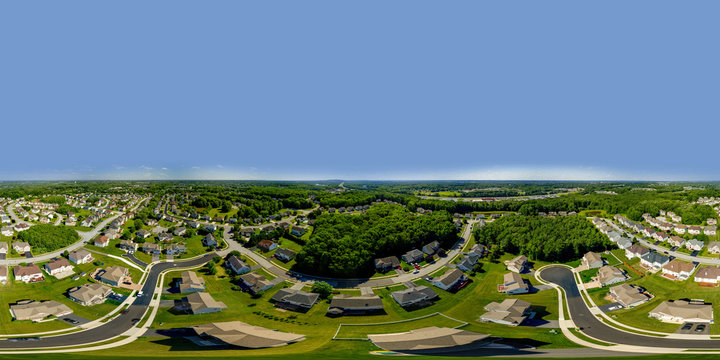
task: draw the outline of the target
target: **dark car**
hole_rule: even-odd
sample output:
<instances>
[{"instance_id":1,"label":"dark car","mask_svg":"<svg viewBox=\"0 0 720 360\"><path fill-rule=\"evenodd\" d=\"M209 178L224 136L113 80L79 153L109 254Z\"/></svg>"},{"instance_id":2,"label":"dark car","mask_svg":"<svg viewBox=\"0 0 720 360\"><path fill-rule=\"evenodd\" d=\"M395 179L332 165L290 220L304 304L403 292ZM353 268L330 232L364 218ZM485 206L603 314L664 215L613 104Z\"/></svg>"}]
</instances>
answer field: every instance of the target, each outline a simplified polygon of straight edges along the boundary
<instances>
[{"instance_id":1,"label":"dark car","mask_svg":"<svg viewBox=\"0 0 720 360\"><path fill-rule=\"evenodd\" d=\"M63 318L62 320L69 323L74 324L79 324L79 321L75 320L76 319L67 318Z\"/></svg>"},{"instance_id":2,"label":"dark car","mask_svg":"<svg viewBox=\"0 0 720 360\"><path fill-rule=\"evenodd\" d=\"M692 324L686 324L682 326L681 330L690 330L692 328Z\"/></svg>"},{"instance_id":3,"label":"dark car","mask_svg":"<svg viewBox=\"0 0 720 360\"><path fill-rule=\"evenodd\" d=\"M695 329L695 332L704 332L706 328L706 326L707 325L702 324L698 325Z\"/></svg>"},{"instance_id":4,"label":"dark car","mask_svg":"<svg viewBox=\"0 0 720 360\"><path fill-rule=\"evenodd\" d=\"M132 324L135 325L140 322L141 319L137 318L133 319L132 320Z\"/></svg>"}]
</instances>

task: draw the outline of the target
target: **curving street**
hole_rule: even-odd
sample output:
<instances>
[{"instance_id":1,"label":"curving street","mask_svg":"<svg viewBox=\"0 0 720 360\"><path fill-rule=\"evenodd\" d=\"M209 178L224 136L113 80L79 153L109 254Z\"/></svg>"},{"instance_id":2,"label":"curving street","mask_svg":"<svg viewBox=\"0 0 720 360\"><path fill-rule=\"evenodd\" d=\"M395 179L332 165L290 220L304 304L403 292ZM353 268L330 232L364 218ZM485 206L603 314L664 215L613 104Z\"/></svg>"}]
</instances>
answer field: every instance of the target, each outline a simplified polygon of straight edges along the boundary
<instances>
[{"instance_id":1,"label":"curving street","mask_svg":"<svg viewBox=\"0 0 720 360\"><path fill-rule=\"evenodd\" d=\"M645 336L620 330L606 324L593 315L583 299L574 278L573 272L567 268L559 266L550 266L541 271L540 276L543 280L559 285L565 292L570 316L576 326L582 328L582 332L593 338L612 343L657 348L700 349L720 349L720 340L704 340L682 339L663 337Z\"/></svg>"},{"instance_id":2,"label":"curving street","mask_svg":"<svg viewBox=\"0 0 720 360\"><path fill-rule=\"evenodd\" d=\"M139 296L128 308L127 312L121 314L100 326L91 329L63 335L58 335L40 338L34 341L22 341L12 342L5 340L0 341L0 349L26 349L47 348L80 345L106 340L124 333L134 327L133 319L141 319L145 313L154 295L159 276L163 271L175 268L182 268L193 267L204 264L218 254L210 253L201 257L180 262L171 262L159 263L152 266L142 288L143 296Z\"/></svg>"}]
</instances>

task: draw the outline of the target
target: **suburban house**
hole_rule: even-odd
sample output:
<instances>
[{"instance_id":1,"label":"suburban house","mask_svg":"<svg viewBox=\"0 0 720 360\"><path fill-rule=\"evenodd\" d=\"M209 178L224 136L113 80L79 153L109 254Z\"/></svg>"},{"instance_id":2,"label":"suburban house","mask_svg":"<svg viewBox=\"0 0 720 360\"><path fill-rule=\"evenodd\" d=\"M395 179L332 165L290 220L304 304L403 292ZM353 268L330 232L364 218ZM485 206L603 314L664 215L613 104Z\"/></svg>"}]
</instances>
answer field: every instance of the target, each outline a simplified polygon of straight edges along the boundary
<instances>
[{"instance_id":1,"label":"suburban house","mask_svg":"<svg viewBox=\"0 0 720 360\"><path fill-rule=\"evenodd\" d=\"M503 284L498 284L498 291L505 293L509 295L528 293L530 289L529 286L521 276L518 273L511 272L504 274L503 280Z\"/></svg>"},{"instance_id":2,"label":"suburban house","mask_svg":"<svg viewBox=\"0 0 720 360\"><path fill-rule=\"evenodd\" d=\"M685 247L690 250L695 251L700 251L705 246L704 241L699 240L695 239L692 239L685 242Z\"/></svg>"},{"instance_id":3,"label":"suburban house","mask_svg":"<svg viewBox=\"0 0 720 360\"><path fill-rule=\"evenodd\" d=\"M270 289L275 285L272 282L261 275L256 273L246 273L240 277L242 287L244 288L253 294Z\"/></svg>"},{"instance_id":4,"label":"suburban house","mask_svg":"<svg viewBox=\"0 0 720 360\"><path fill-rule=\"evenodd\" d=\"M175 283L180 293L201 292L205 290L205 280L192 271L183 271L179 280Z\"/></svg>"},{"instance_id":5,"label":"suburban house","mask_svg":"<svg viewBox=\"0 0 720 360\"><path fill-rule=\"evenodd\" d=\"M145 230L140 230L136 232L136 234L137 236L143 239L145 239L151 236L153 234L149 231Z\"/></svg>"},{"instance_id":6,"label":"suburban house","mask_svg":"<svg viewBox=\"0 0 720 360\"><path fill-rule=\"evenodd\" d=\"M211 232L213 232L217 230L217 225L211 224L205 224L204 227L205 230Z\"/></svg>"},{"instance_id":7,"label":"suburban house","mask_svg":"<svg viewBox=\"0 0 720 360\"><path fill-rule=\"evenodd\" d=\"M694 264L674 259L662 267L663 276L671 280L685 280L689 278L695 268Z\"/></svg>"},{"instance_id":8,"label":"suburban house","mask_svg":"<svg viewBox=\"0 0 720 360\"><path fill-rule=\"evenodd\" d=\"M684 245L685 239L682 238L676 235L674 235L668 240L669 244L673 246L674 247L680 247Z\"/></svg>"},{"instance_id":9,"label":"suburban house","mask_svg":"<svg viewBox=\"0 0 720 360\"><path fill-rule=\"evenodd\" d=\"M478 262L477 258L469 255L465 255L456 265L457 268L464 272L467 272L472 270L477 262Z\"/></svg>"},{"instance_id":10,"label":"suburban house","mask_svg":"<svg viewBox=\"0 0 720 360\"><path fill-rule=\"evenodd\" d=\"M174 235L177 236L184 236L186 233L186 228L184 227L179 227L181 228L176 228L173 232Z\"/></svg>"},{"instance_id":11,"label":"suburban house","mask_svg":"<svg viewBox=\"0 0 720 360\"><path fill-rule=\"evenodd\" d=\"M84 306L90 306L104 303L106 299L112 292L111 287L96 283L89 283L82 286L73 288L68 291L68 297L72 300Z\"/></svg>"},{"instance_id":12,"label":"suburban house","mask_svg":"<svg viewBox=\"0 0 720 360\"><path fill-rule=\"evenodd\" d=\"M165 253L168 255L178 255L186 252L186 246L183 244L171 244L165 249Z\"/></svg>"},{"instance_id":13,"label":"suburban house","mask_svg":"<svg viewBox=\"0 0 720 360\"><path fill-rule=\"evenodd\" d=\"M251 271L251 268L237 257L238 256L232 255L226 260L226 264L228 268L232 270L234 273L239 275L247 273Z\"/></svg>"},{"instance_id":14,"label":"suburban house","mask_svg":"<svg viewBox=\"0 0 720 360\"><path fill-rule=\"evenodd\" d=\"M609 288L609 294L612 299L627 308L631 308L649 301L652 297L642 288L628 284L622 284Z\"/></svg>"},{"instance_id":15,"label":"suburban house","mask_svg":"<svg viewBox=\"0 0 720 360\"><path fill-rule=\"evenodd\" d=\"M90 252L86 250L82 249L81 249L70 252L68 255L68 259L71 263L76 264L83 264L88 263L94 260Z\"/></svg>"},{"instance_id":16,"label":"suburban house","mask_svg":"<svg viewBox=\"0 0 720 360\"><path fill-rule=\"evenodd\" d=\"M154 243L144 243L142 247L142 251L149 254L161 254L163 249L161 245Z\"/></svg>"},{"instance_id":17,"label":"suburban house","mask_svg":"<svg viewBox=\"0 0 720 360\"><path fill-rule=\"evenodd\" d=\"M0 229L0 233L5 236L9 237L13 235L14 234L14 230L12 227L8 226L5 226Z\"/></svg>"},{"instance_id":18,"label":"suburban house","mask_svg":"<svg viewBox=\"0 0 720 360\"><path fill-rule=\"evenodd\" d=\"M443 275L435 277L431 281L432 284L440 289L448 291L452 289L457 289L467 283L468 279L466 275L460 270L456 268L446 271Z\"/></svg>"},{"instance_id":19,"label":"suburban house","mask_svg":"<svg viewBox=\"0 0 720 360\"><path fill-rule=\"evenodd\" d=\"M702 229L702 227L698 226L689 226L687 230L688 233L692 235L697 235L701 233Z\"/></svg>"},{"instance_id":20,"label":"suburban house","mask_svg":"<svg viewBox=\"0 0 720 360\"><path fill-rule=\"evenodd\" d=\"M189 227L196 229L200 227L200 224L198 222L194 221L190 221L187 223Z\"/></svg>"},{"instance_id":21,"label":"suburban house","mask_svg":"<svg viewBox=\"0 0 720 360\"><path fill-rule=\"evenodd\" d=\"M291 232L292 235L297 236L302 236L306 231L306 229L302 227L294 226L293 225Z\"/></svg>"},{"instance_id":22,"label":"suburban house","mask_svg":"<svg viewBox=\"0 0 720 360\"><path fill-rule=\"evenodd\" d=\"M7 254L9 250L9 247L7 243L5 242L0 242L0 254Z\"/></svg>"},{"instance_id":23,"label":"suburban house","mask_svg":"<svg viewBox=\"0 0 720 360\"><path fill-rule=\"evenodd\" d=\"M31 283L43 281L45 280L41 270L36 264L30 264L26 266L18 265L13 268L13 274L16 281L21 281L25 283Z\"/></svg>"},{"instance_id":24,"label":"suburban house","mask_svg":"<svg viewBox=\"0 0 720 360\"><path fill-rule=\"evenodd\" d=\"M521 273L527 270L529 265L528 263L528 259L525 255L521 255L511 260L505 261L504 265L505 264L508 270L517 273Z\"/></svg>"},{"instance_id":25,"label":"suburban house","mask_svg":"<svg viewBox=\"0 0 720 360\"><path fill-rule=\"evenodd\" d=\"M502 302L492 302L485 306L486 313L480 316L480 321L489 322L512 326L517 326L523 323L528 317L532 315L531 304L525 301L517 299L507 299Z\"/></svg>"},{"instance_id":26,"label":"suburban house","mask_svg":"<svg viewBox=\"0 0 720 360\"><path fill-rule=\"evenodd\" d=\"M422 306L430 305L430 303L439 297L433 290L426 286L416 286L403 290L396 291L390 294L396 302L403 307Z\"/></svg>"},{"instance_id":27,"label":"suburban house","mask_svg":"<svg viewBox=\"0 0 720 360\"><path fill-rule=\"evenodd\" d=\"M601 286L606 286L625 281L627 278L625 274L621 269L611 266L606 265L602 267L598 270L597 276L597 280Z\"/></svg>"},{"instance_id":28,"label":"suburban house","mask_svg":"<svg viewBox=\"0 0 720 360\"><path fill-rule=\"evenodd\" d=\"M720 254L720 242L716 241L713 241L708 243L708 252L712 254Z\"/></svg>"},{"instance_id":29,"label":"suburban house","mask_svg":"<svg viewBox=\"0 0 720 360\"><path fill-rule=\"evenodd\" d=\"M716 235L716 227L714 226L707 226L703 228L704 235L705 234L711 236Z\"/></svg>"},{"instance_id":30,"label":"suburban house","mask_svg":"<svg viewBox=\"0 0 720 360\"><path fill-rule=\"evenodd\" d=\"M358 296L342 295L343 294L333 296L327 313L330 315L361 315L383 312L383 306L382 299L376 295L364 295Z\"/></svg>"},{"instance_id":31,"label":"suburban house","mask_svg":"<svg viewBox=\"0 0 720 360\"><path fill-rule=\"evenodd\" d=\"M650 270L658 270L670 262L670 258L657 252L649 252L641 257L641 264L645 267Z\"/></svg>"},{"instance_id":32,"label":"suburban house","mask_svg":"<svg viewBox=\"0 0 720 360\"><path fill-rule=\"evenodd\" d=\"M7 283L8 278L7 275L8 270L7 266L2 265L1 267L0 265L0 283L4 284Z\"/></svg>"},{"instance_id":33,"label":"suburban house","mask_svg":"<svg viewBox=\"0 0 720 360\"><path fill-rule=\"evenodd\" d=\"M175 307L176 311L184 312L190 314L202 314L219 312L228 308L223 302L217 301L208 293L204 292L195 292L183 297Z\"/></svg>"},{"instance_id":34,"label":"suburban house","mask_svg":"<svg viewBox=\"0 0 720 360\"><path fill-rule=\"evenodd\" d=\"M15 231L20 232L26 230L30 228L30 225L26 223L16 223L14 227Z\"/></svg>"},{"instance_id":35,"label":"suburban house","mask_svg":"<svg viewBox=\"0 0 720 360\"><path fill-rule=\"evenodd\" d=\"M640 258L644 255L649 254L650 250L641 245L637 244L635 244L625 249L625 254L628 259L632 259L637 257Z\"/></svg>"},{"instance_id":36,"label":"suburban house","mask_svg":"<svg viewBox=\"0 0 720 360\"><path fill-rule=\"evenodd\" d=\"M651 317L656 318L664 322L675 323L684 323L688 322L699 323L709 323L713 322L713 312L712 305L699 301L674 300L676 301L664 301L648 314Z\"/></svg>"},{"instance_id":37,"label":"suburban house","mask_svg":"<svg viewBox=\"0 0 720 360\"><path fill-rule=\"evenodd\" d=\"M208 233L203 239L202 242L204 246L217 246L218 243L212 233Z\"/></svg>"},{"instance_id":38,"label":"suburban house","mask_svg":"<svg viewBox=\"0 0 720 360\"><path fill-rule=\"evenodd\" d=\"M698 268L697 272L695 273L694 280L695 282L711 284L717 284L720 280L720 267L716 266L703 266Z\"/></svg>"},{"instance_id":39,"label":"suburban house","mask_svg":"<svg viewBox=\"0 0 720 360\"><path fill-rule=\"evenodd\" d=\"M433 242L426 244L422 249L423 252L428 255L434 255L437 250L439 249L440 245L438 241L433 241Z\"/></svg>"},{"instance_id":40,"label":"suburban house","mask_svg":"<svg viewBox=\"0 0 720 360\"><path fill-rule=\"evenodd\" d=\"M467 256L473 257L477 260L483 257L487 251L486 247L484 245L480 244L475 244L470 250L467 254Z\"/></svg>"},{"instance_id":41,"label":"suburban house","mask_svg":"<svg viewBox=\"0 0 720 360\"><path fill-rule=\"evenodd\" d=\"M94 240L94 245L100 247L107 247L109 244L109 237L104 235L101 235Z\"/></svg>"},{"instance_id":42,"label":"suburban house","mask_svg":"<svg viewBox=\"0 0 720 360\"><path fill-rule=\"evenodd\" d=\"M114 286L119 286L129 275L129 271L127 268L119 266L112 266L100 271L98 274L98 280L104 283Z\"/></svg>"},{"instance_id":43,"label":"suburban house","mask_svg":"<svg viewBox=\"0 0 720 360\"><path fill-rule=\"evenodd\" d=\"M30 320L35 322L40 321L50 316L60 317L61 316L67 315L73 312L68 306L54 300L38 302L30 300L31 301L22 301L10 306L10 312L14 320Z\"/></svg>"},{"instance_id":44,"label":"suburban house","mask_svg":"<svg viewBox=\"0 0 720 360\"><path fill-rule=\"evenodd\" d=\"M209 340L213 343L235 346L242 348L255 348L278 347L294 343L305 340L305 336L303 335L278 331L251 325L238 321L231 321L229 322L219 322L201 325L197 325L190 327L194 332L194 334L205 341Z\"/></svg>"},{"instance_id":45,"label":"suburban house","mask_svg":"<svg viewBox=\"0 0 720 360\"><path fill-rule=\"evenodd\" d=\"M242 237L248 237L248 238L254 234L255 233L254 229L250 228L244 228L246 229L242 229L240 233Z\"/></svg>"},{"instance_id":46,"label":"suburban house","mask_svg":"<svg viewBox=\"0 0 720 360\"><path fill-rule=\"evenodd\" d=\"M173 239L173 235L169 233L162 233L158 234L158 240L161 241L170 241Z\"/></svg>"},{"instance_id":47,"label":"suburban house","mask_svg":"<svg viewBox=\"0 0 720 360\"><path fill-rule=\"evenodd\" d=\"M277 306L286 309L296 311L307 311L315 304L319 296L319 294L302 291L289 288L283 288L273 295L271 299Z\"/></svg>"},{"instance_id":48,"label":"suburban house","mask_svg":"<svg viewBox=\"0 0 720 360\"><path fill-rule=\"evenodd\" d=\"M617 241L616 243L619 248L622 249L626 249L631 246L632 246L632 240L626 237L620 237Z\"/></svg>"},{"instance_id":49,"label":"suburban house","mask_svg":"<svg viewBox=\"0 0 720 360\"><path fill-rule=\"evenodd\" d=\"M138 244L130 240L121 240L118 246L121 249L125 250L129 252L133 252L137 250L138 246Z\"/></svg>"},{"instance_id":50,"label":"suburban house","mask_svg":"<svg viewBox=\"0 0 720 360\"><path fill-rule=\"evenodd\" d=\"M67 259L63 258L59 258L47 263L43 266L46 272L52 276L54 276L57 278L61 278L69 276L74 274L73 267Z\"/></svg>"},{"instance_id":51,"label":"suburban house","mask_svg":"<svg viewBox=\"0 0 720 360\"><path fill-rule=\"evenodd\" d=\"M31 252L31 247L28 242L24 242L16 241L12 243L12 247L17 253L22 255L26 253Z\"/></svg>"},{"instance_id":52,"label":"suburban house","mask_svg":"<svg viewBox=\"0 0 720 360\"><path fill-rule=\"evenodd\" d=\"M588 252L582 257L581 262L587 269L598 268L602 267L604 263L602 257L596 253L594 252Z\"/></svg>"},{"instance_id":53,"label":"suburban house","mask_svg":"<svg viewBox=\"0 0 720 360\"><path fill-rule=\"evenodd\" d=\"M669 238L667 234L664 232L656 232L653 236L653 238L659 241L665 241Z\"/></svg>"},{"instance_id":54,"label":"suburban house","mask_svg":"<svg viewBox=\"0 0 720 360\"><path fill-rule=\"evenodd\" d=\"M281 248L277 248L274 254L274 257L279 260L286 263L290 261L295 257L296 253L293 251L289 249Z\"/></svg>"},{"instance_id":55,"label":"suburban house","mask_svg":"<svg viewBox=\"0 0 720 360\"><path fill-rule=\"evenodd\" d=\"M399 267L400 263L399 259L395 256L388 256L390 257L378 258L374 260L375 269L380 272L386 272Z\"/></svg>"},{"instance_id":56,"label":"suburban house","mask_svg":"<svg viewBox=\"0 0 720 360\"><path fill-rule=\"evenodd\" d=\"M401 256L402 260L409 264L421 262L424 257L424 253L421 251L417 249L412 249Z\"/></svg>"},{"instance_id":57,"label":"suburban house","mask_svg":"<svg viewBox=\"0 0 720 360\"><path fill-rule=\"evenodd\" d=\"M687 225L679 224L675 224L672 230L678 234L684 234L686 233L688 228Z\"/></svg>"}]
</instances>

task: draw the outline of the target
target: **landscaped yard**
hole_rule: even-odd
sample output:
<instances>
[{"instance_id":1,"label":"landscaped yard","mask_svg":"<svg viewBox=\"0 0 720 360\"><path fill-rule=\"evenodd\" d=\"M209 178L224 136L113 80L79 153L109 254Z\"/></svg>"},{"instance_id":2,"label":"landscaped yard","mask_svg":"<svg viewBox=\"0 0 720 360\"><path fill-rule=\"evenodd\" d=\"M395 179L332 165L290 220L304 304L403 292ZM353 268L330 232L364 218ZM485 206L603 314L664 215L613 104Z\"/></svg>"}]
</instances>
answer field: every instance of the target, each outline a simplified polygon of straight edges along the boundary
<instances>
[{"instance_id":1,"label":"landscaped yard","mask_svg":"<svg viewBox=\"0 0 720 360\"><path fill-rule=\"evenodd\" d=\"M665 332L674 332L680 326L677 324L668 324L648 317L648 313L665 300L690 299L703 299L708 303L712 303L716 309L720 302L720 291L714 287L712 288L700 286L691 278L685 281L672 281L662 277L659 273L635 280L629 282L638 285L646 289L655 296L652 300L645 304L629 309L616 310L610 314L617 315L616 320L627 325L642 329ZM714 324L710 324L710 333L715 335L720 333L720 325L717 324L720 319L720 311L713 311L714 317Z\"/></svg>"},{"instance_id":2,"label":"landscaped yard","mask_svg":"<svg viewBox=\"0 0 720 360\"><path fill-rule=\"evenodd\" d=\"M70 324L60 321L54 321L39 323L34 323L30 321L12 321L8 306L20 300L33 300L37 301L48 300L56 300L70 307L76 315L92 320L103 316L111 311L117 305L103 304L87 307L76 303L64 296L69 289L91 282L87 276L83 277L78 280L73 280L69 277L59 280L44 273L46 281L29 284L19 282L9 281L6 285L0 286L0 305L6 308L0 312L0 334L7 334L12 333L16 334L40 332L69 328ZM92 253L94 257L105 264L101 267L116 265L128 267L134 280L140 280L140 271L130 267L118 260ZM85 272L89 275L97 266L91 263L74 266L76 273ZM113 289L119 293L128 294L129 290L119 289Z\"/></svg>"}]
</instances>

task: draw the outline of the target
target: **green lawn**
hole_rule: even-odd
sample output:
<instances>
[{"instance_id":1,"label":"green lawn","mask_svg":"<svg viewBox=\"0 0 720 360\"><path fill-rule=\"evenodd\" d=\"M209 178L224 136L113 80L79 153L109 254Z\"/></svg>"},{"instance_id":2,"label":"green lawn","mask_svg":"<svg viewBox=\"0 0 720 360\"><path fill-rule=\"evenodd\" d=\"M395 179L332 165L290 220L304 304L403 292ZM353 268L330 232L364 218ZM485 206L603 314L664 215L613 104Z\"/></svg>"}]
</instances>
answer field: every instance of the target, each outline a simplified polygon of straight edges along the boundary
<instances>
[{"instance_id":1,"label":"green lawn","mask_svg":"<svg viewBox=\"0 0 720 360\"><path fill-rule=\"evenodd\" d=\"M599 268L592 268L594 269L590 269L582 271L579 274L581 278L583 283L586 283L591 282L593 277L597 276L597 274L599 270Z\"/></svg>"},{"instance_id":2,"label":"green lawn","mask_svg":"<svg viewBox=\"0 0 720 360\"><path fill-rule=\"evenodd\" d=\"M345 325L341 327L337 335L338 338L362 339L366 339L369 334L380 334L402 332L420 328L432 326L445 327L449 327L453 328L463 326L464 322L457 321L438 314L418 319L414 319L409 321L389 324L382 323L377 325Z\"/></svg>"},{"instance_id":3,"label":"green lawn","mask_svg":"<svg viewBox=\"0 0 720 360\"><path fill-rule=\"evenodd\" d=\"M642 329L665 332L674 332L680 326L677 324L667 324L648 317L648 313L662 302L666 300L689 299L704 299L706 302L711 303L716 307L720 302L720 291L716 288L701 287L691 278L685 281L672 281L661 277L659 273L630 281L630 283L636 284L646 289L656 297L647 303L631 309L624 309L612 312L611 314L616 315L616 320L627 325ZM714 324L710 324L710 333L714 335L720 334L720 325L717 324L720 319L720 312L714 310Z\"/></svg>"},{"instance_id":4,"label":"green lawn","mask_svg":"<svg viewBox=\"0 0 720 360\"><path fill-rule=\"evenodd\" d=\"M56 300L70 307L76 315L92 320L103 316L116 307L115 305L103 304L87 307L78 304L70 300L64 295L69 289L92 281L86 276L74 281L70 277L60 280L45 274L45 281L31 284L11 281L0 287L0 303L6 310L0 311L0 334L40 332L71 328L69 324L59 321L53 321L41 323L33 323L29 321L13 321L9 312L9 304L28 299L37 301L46 300ZM104 256L93 254L96 259L106 263L103 267L114 265L128 266L115 259ZM97 267L91 263L74 266L76 273L85 272L89 274ZM131 268L131 276L137 281L140 277L140 271ZM129 291L118 289L118 293L129 293Z\"/></svg>"},{"instance_id":5,"label":"green lawn","mask_svg":"<svg viewBox=\"0 0 720 360\"><path fill-rule=\"evenodd\" d=\"M340 323L375 323L411 319L439 312L470 324L462 329L513 339L533 339L539 347L572 347L576 346L560 335L553 334L547 329L520 327L511 327L495 324L485 324L477 321L487 303L494 301L501 301L509 296L497 292L496 285L501 282L506 269L502 263L483 262L484 271L476 275L472 282L456 294L449 293L433 287L441 297L434 305L418 310L408 311L400 307L390 296L390 292L405 288L401 285L386 289L377 289L376 293L381 296L386 313L379 315L330 318L325 315L329 305L327 301L319 301L307 314L278 310L267 300L284 285L275 286L259 299L253 299L249 294L231 290L230 279L220 267L216 275L207 275L203 271L195 270L206 279L206 289L216 300L224 302L230 308L215 314L189 315L174 315L164 307L152 325L155 328L183 327L215 321L227 321L238 320L259 326L307 335L307 340L290 346L274 349L252 350L238 350L223 352L227 356L238 354L251 356L271 354L307 353L329 348L365 346L356 342L330 341ZM548 320L557 319L557 292L550 290L537 293L513 296L531 302L539 317ZM172 345L154 339L148 342L146 351L166 352L173 349ZM182 297L178 294L165 294L163 298ZM179 274L170 274L166 279L166 283ZM134 349L134 345L122 348Z\"/></svg>"}]
</instances>

